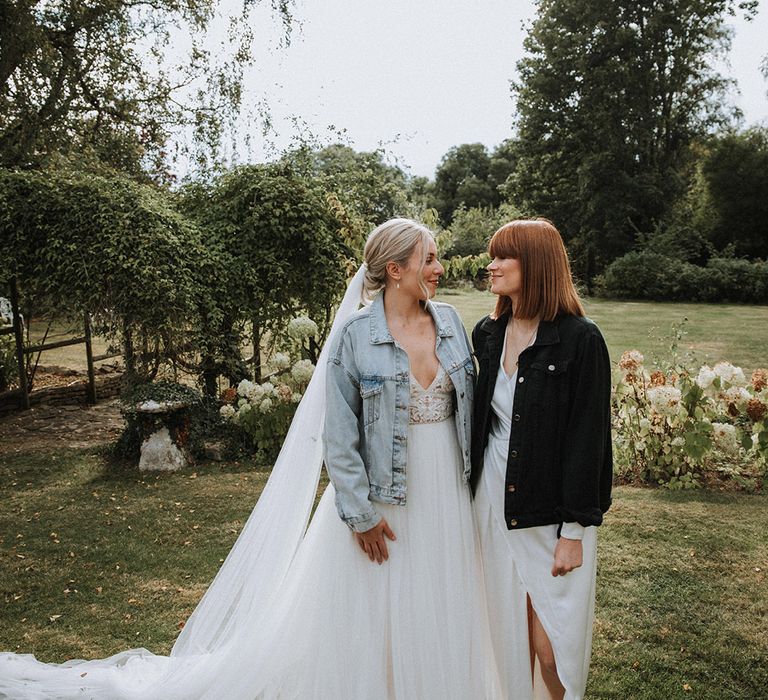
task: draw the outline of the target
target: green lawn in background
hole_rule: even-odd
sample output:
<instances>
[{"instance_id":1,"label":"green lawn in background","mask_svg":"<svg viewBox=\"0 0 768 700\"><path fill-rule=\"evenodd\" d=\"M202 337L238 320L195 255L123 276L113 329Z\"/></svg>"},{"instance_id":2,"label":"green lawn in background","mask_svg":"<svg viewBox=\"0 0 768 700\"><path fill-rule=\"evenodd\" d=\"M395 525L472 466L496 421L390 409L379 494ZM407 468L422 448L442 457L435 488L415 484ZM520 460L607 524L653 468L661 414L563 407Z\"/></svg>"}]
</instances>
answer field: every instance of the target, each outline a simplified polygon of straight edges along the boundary
<instances>
[{"instance_id":1,"label":"green lawn in background","mask_svg":"<svg viewBox=\"0 0 768 700\"><path fill-rule=\"evenodd\" d=\"M133 469L111 465L101 452L62 450L0 457L0 627L0 650L34 653L44 661L100 657L140 645L165 654L221 564L263 488L268 473L247 462L200 465L195 472L142 476ZM677 697L717 700L746 700L764 697L768 682L768 636L765 631L768 608L768 495L680 492L620 487L600 533L599 574L592 664L587 699L664 700Z\"/></svg>"},{"instance_id":2,"label":"green lawn in background","mask_svg":"<svg viewBox=\"0 0 768 700\"><path fill-rule=\"evenodd\" d=\"M627 302L592 298L585 300L586 314L599 325L606 339L612 361L617 362L624 350L639 349L650 363L656 355L668 360L673 324L689 319L685 325L687 333L679 345L679 353L691 353L700 364L727 360L749 372L758 367L768 367L768 306L696 304L657 302ZM440 289L437 299L455 305L469 331L481 317L493 311L496 297L489 292L470 290Z\"/></svg>"}]
</instances>

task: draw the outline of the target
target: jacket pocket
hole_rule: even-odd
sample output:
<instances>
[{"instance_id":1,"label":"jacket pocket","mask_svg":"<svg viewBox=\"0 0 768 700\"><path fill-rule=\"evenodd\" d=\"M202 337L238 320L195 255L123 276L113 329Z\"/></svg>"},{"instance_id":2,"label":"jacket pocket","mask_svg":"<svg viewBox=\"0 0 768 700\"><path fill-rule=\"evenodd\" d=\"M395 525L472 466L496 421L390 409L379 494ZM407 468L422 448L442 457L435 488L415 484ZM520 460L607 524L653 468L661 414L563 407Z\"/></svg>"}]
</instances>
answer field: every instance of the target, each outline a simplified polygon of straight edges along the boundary
<instances>
[{"instance_id":1,"label":"jacket pocket","mask_svg":"<svg viewBox=\"0 0 768 700\"><path fill-rule=\"evenodd\" d=\"M370 425L379 419L381 407L381 398L383 390L383 380L378 378L361 377L360 382L360 392L362 400L364 426Z\"/></svg>"}]
</instances>

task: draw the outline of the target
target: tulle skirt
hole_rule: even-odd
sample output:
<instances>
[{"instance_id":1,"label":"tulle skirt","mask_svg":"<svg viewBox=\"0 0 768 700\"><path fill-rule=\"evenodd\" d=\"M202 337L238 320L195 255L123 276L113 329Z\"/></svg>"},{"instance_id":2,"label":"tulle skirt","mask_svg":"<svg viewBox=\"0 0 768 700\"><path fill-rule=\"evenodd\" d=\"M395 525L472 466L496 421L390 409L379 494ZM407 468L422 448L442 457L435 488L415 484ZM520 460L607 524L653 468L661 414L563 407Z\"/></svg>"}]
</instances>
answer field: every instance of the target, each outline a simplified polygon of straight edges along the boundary
<instances>
[{"instance_id":1,"label":"tulle skirt","mask_svg":"<svg viewBox=\"0 0 768 700\"><path fill-rule=\"evenodd\" d=\"M388 543L389 560L380 565L369 561L335 511L333 486L327 487L282 587L262 603L269 609L260 626L238 636L238 646L224 646L213 653L166 659L140 649L126 652L111 659L58 666L36 662L31 656L0 655L0 697L25 698L105 698L253 700L422 700L426 699L485 700L503 698L490 634L477 535L468 487L463 483L460 451L453 418L437 423L411 425L408 432L407 506L375 504L398 538Z\"/></svg>"}]
</instances>

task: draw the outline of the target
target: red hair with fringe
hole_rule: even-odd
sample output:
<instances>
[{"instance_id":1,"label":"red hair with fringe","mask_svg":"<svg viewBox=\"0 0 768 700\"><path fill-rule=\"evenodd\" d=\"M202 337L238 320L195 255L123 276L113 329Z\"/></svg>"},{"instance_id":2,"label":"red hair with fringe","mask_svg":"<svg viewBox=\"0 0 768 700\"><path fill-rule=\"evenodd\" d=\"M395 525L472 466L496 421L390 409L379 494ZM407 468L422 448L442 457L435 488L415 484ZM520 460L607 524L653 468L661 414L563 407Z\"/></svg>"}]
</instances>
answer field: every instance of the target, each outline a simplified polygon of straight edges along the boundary
<instances>
[{"instance_id":1,"label":"red hair with fringe","mask_svg":"<svg viewBox=\"0 0 768 700\"><path fill-rule=\"evenodd\" d=\"M520 261L522 285L518 306L514 311L514 316L523 319L539 318L546 321L552 321L560 313L584 316L584 310L573 281L567 254L561 235L548 219L538 218L530 220L516 220L504 225L495 232L489 243L490 258L514 258ZM492 318L498 318L512 309L512 298L500 295Z\"/></svg>"}]
</instances>

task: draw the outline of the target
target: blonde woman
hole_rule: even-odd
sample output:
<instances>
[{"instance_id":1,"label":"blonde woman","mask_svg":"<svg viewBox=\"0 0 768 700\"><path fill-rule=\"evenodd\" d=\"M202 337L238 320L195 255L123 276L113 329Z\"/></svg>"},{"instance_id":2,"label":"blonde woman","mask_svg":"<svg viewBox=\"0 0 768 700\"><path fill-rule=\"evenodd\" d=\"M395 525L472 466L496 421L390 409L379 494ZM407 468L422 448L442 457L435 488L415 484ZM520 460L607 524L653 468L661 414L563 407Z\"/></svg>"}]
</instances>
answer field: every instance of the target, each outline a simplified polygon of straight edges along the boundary
<instances>
[{"instance_id":1,"label":"blonde woman","mask_svg":"<svg viewBox=\"0 0 768 700\"><path fill-rule=\"evenodd\" d=\"M365 248L365 263L351 283L335 319L333 329L265 489L223 567L183 629L168 658L135 648L106 659L55 666L24 655L0 654L0 696L18 700L48 698L266 700L289 699L308 700L495 700L501 697L491 644L468 482L470 467L470 429L474 368L466 333L453 307L431 301L443 273L431 231L414 221L394 218L372 231ZM309 522L323 459L331 481ZM368 304L357 311L362 297Z\"/></svg>"}]
</instances>

